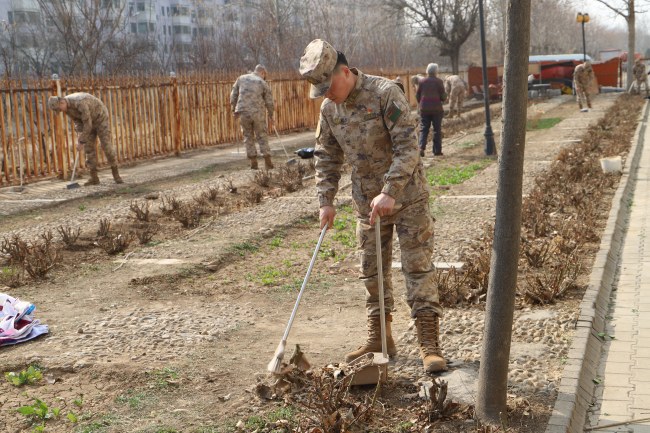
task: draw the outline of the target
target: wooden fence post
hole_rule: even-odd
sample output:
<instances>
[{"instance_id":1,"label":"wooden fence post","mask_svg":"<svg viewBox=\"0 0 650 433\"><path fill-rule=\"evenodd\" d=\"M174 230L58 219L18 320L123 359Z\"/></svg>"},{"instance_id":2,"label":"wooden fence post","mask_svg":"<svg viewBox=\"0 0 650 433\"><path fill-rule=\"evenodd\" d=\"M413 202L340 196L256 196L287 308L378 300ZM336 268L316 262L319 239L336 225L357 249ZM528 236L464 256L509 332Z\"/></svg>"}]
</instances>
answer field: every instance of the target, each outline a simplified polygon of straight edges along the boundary
<instances>
[{"instance_id":1,"label":"wooden fence post","mask_svg":"<svg viewBox=\"0 0 650 433\"><path fill-rule=\"evenodd\" d=\"M60 175L62 179L66 179L68 169L67 162L64 155L64 150L63 123L64 122L63 113L59 111L54 116L54 135L53 140L56 151L57 158L59 169L61 170ZM52 95L62 97L60 78L57 74L52 74Z\"/></svg>"},{"instance_id":2,"label":"wooden fence post","mask_svg":"<svg viewBox=\"0 0 650 433\"><path fill-rule=\"evenodd\" d=\"M175 155L179 156L181 152L181 115L179 99L179 95L177 78L175 73L171 71L170 75L171 79L173 108L174 117L174 139Z\"/></svg>"}]
</instances>

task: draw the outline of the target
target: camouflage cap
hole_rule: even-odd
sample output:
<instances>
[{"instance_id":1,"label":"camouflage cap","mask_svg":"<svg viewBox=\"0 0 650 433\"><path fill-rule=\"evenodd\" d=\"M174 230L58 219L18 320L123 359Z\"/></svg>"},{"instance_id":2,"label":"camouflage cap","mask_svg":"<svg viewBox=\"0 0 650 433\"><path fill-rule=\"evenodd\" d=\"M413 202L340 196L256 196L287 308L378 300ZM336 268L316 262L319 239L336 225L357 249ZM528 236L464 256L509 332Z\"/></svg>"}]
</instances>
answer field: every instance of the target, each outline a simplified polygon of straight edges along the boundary
<instances>
[{"instance_id":1,"label":"camouflage cap","mask_svg":"<svg viewBox=\"0 0 650 433\"><path fill-rule=\"evenodd\" d=\"M331 77L337 63L338 52L327 42L320 39L315 39L306 47L300 61L299 71L302 77L311 83L310 97L313 99L323 96L327 91L331 84Z\"/></svg>"},{"instance_id":2,"label":"camouflage cap","mask_svg":"<svg viewBox=\"0 0 650 433\"><path fill-rule=\"evenodd\" d=\"M47 103L47 107L52 110L58 111L59 109L59 102L64 98L56 96L51 96L53 97L49 97Z\"/></svg>"}]
</instances>

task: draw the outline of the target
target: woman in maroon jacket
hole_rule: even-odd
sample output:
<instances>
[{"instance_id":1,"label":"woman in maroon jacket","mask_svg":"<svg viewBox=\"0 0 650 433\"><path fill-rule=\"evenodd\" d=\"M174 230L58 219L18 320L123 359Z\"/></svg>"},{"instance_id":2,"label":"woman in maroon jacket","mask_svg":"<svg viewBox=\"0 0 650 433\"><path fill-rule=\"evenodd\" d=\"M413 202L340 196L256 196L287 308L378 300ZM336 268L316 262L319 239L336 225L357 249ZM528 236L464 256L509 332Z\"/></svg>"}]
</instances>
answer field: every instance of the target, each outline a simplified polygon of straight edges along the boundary
<instances>
[{"instance_id":1,"label":"woman in maroon jacket","mask_svg":"<svg viewBox=\"0 0 650 433\"><path fill-rule=\"evenodd\" d=\"M420 156L424 156L430 128L432 124L434 129L433 140L433 152L434 156L442 156L442 135L441 126L444 113L443 104L447 97L444 87L443 81L437 77L438 69L438 65L434 63L430 63L426 68L427 77L419 81L418 89L416 93L420 114L421 122L421 127L419 140Z\"/></svg>"}]
</instances>

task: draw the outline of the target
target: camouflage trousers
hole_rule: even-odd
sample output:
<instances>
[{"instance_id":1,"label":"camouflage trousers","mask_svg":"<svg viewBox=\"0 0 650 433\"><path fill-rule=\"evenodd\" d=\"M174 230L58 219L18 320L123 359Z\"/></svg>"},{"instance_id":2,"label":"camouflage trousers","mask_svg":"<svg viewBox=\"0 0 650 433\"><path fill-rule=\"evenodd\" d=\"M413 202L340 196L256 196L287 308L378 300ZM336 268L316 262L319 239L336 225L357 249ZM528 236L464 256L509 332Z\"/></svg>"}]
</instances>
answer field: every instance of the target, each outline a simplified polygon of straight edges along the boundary
<instances>
[{"instance_id":1,"label":"camouflage trousers","mask_svg":"<svg viewBox=\"0 0 650 433\"><path fill-rule=\"evenodd\" d=\"M383 271L385 308L387 312L393 311L394 303L391 273L393 235L396 230L400 245L402 270L405 278L407 303L411 309L411 316L414 317L419 311L433 311L441 317L442 313L437 288L434 281L434 268L432 262L434 242L434 232L433 219L429 211L428 200L423 200L404 207L392 215L381 218L382 267ZM366 307L368 316L379 315L378 279L375 234L374 226L370 226L368 217L357 219L357 239L361 252L361 264L360 279L364 282L366 290Z\"/></svg>"},{"instance_id":2,"label":"camouflage trousers","mask_svg":"<svg viewBox=\"0 0 650 433\"><path fill-rule=\"evenodd\" d=\"M453 88L450 93L450 106L449 110L450 112L450 116L452 116L455 108L457 113L460 117L462 107L466 92L464 88Z\"/></svg>"},{"instance_id":3,"label":"camouflage trousers","mask_svg":"<svg viewBox=\"0 0 650 433\"><path fill-rule=\"evenodd\" d=\"M591 108L591 104L589 92L587 90L584 86L576 83L575 88L577 96L580 109L584 108L583 107L583 103L586 102L588 108Z\"/></svg>"},{"instance_id":4,"label":"camouflage trousers","mask_svg":"<svg viewBox=\"0 0 650 433\"><path fill-rule=\"evenodd\" d=\"M111 138L110 123L106 120L95 127L88 136L80 135L79 140L84 143L84 150L86 158L86 164L90 170L97 170L97 150L96 143L98 137L99 139L102 150L111 167L117 165L116 151Z\"/></svg>"},{"instance_id":5,"label":"camouflage trousers","mask_svg":"<svg viewBox=\"0 0 650 433\"><path fill-rule=\"evenodd\" d=\"M247 155L248 158L254 158L258 155L255 146L255 138L257 138L258 146L259 144L260 153L264 156L270 155L270 148L268 144L267 123L266 113L260 114L245 112L240 113L240 123Z\"/></svg>"}]
</instances>

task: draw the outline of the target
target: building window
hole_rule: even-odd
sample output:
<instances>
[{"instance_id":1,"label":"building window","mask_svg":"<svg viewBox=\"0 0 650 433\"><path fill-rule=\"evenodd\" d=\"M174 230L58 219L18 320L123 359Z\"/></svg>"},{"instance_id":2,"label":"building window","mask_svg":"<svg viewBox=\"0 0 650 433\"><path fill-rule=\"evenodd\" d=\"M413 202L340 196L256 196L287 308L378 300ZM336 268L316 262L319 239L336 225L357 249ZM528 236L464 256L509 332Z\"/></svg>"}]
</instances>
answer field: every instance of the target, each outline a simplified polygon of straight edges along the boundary
<instances>
[{"instance_id":1,"label":"building window","mask_svg":"<svg viewBox=\"0 0 650 433\"><path fill-rule=\"evenodd\" d=\"M14 16L12 11L9 11L8 14L8 20L9 24L14 24Z\"/></svg>"},{"instance_id":2,"label":"building window","mask_svg":"<svg viewBox=\"0 0 650 433\"><path fill-rule=\"evenodd\" d=\"M135 23L131 23L131 33L137 33L137 24Z\"/></svg>"},{"instance_id":3,"label":"building window","mask_svg":"<svg viewBox=\"0 0 650 433\"><path fill-rule=\"evenodd\" d=\"M145 10L145 3L143 2L138 2L137 5L137 11L140 12L144 12Z\"/></svg>"},{"instance_id":4,"label":"building window","mask_svg":"<svg viewBox=\"0 0 650 433\"><path fill-rule=\"evenodd\" d=\"M164 16L165 16L165 8L163 7L161 7L161 15Z\"/></svg>"},{"instance_id":5,"label":"building window","mask_svg":"<svg viewBox=\"0 0 650 433\"><path fill-rule=\"evenodd\" d=\"M138 23L138 33L141 34L146 34L147 32L148 26L146 22L140 22L142 23Z\"/></svg>"}]
</instances>

